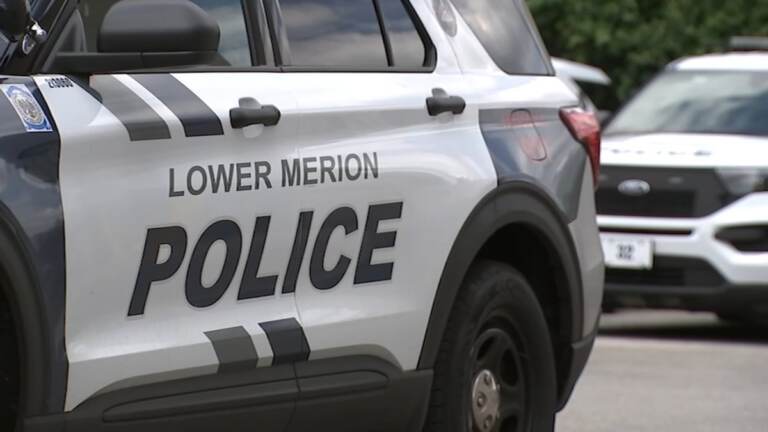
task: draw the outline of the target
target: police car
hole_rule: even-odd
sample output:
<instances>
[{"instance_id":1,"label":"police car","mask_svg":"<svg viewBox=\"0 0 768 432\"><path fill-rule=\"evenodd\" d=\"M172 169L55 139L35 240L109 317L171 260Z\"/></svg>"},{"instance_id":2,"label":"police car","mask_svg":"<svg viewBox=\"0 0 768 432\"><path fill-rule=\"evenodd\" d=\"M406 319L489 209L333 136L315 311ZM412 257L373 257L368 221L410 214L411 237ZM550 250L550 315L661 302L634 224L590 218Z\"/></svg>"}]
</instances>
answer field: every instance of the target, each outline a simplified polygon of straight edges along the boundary
<instances>
[{"instance_id":1,"label":"police car","mask_svg":"<svg viewBox=\"0 0 768 432\"><path fill-rule=\"evenodd\" d=\"M601 139L595 117L576 108L577 98L556 76L523 1L443 0L79 0L2 1L2 77L0 81L0 277L1 286L0 405L4 430L45 431L552 431L555 412L565 404L590 353L601 303L603 266L593 195Z\"/></svg>"},{"instance_id":2,"label":"police car","mask_svg":"<svg viewBox=\"0 0 768 432\"><path fill-rule=\"evenodd\" d=\"M606 257L606 307L648 307L712 311L729 320L762 320L768 317L768 153L768 54L757 50L765 41L737 38L738 51L685 58L672 63L629 103L608 126L605 134L601 180L597 203Z\"/></svg>"}]
</instances>

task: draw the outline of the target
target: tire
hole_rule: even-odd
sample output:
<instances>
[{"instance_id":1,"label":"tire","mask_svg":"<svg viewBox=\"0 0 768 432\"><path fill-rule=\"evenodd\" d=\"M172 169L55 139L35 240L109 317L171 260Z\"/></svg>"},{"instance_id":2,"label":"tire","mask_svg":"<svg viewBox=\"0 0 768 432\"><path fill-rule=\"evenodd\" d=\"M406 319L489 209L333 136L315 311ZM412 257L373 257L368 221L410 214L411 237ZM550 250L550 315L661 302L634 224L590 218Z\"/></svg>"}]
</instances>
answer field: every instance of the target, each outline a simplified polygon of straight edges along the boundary
<instances>
[{"instance_id":1,"label":"tire","mask_svg":"<svg viewBox=\"0 0 768 432\"><path fill-rule=\"evenodd\" d=\"M467 275L451 313L435 364L433 385L426 427L426 432L550 432L554 430L557 392L555 362L549 330L543 313L530 285L520 273L508 265L492 261L480 261L473 265ZM494 410L495 395L500 395L499 410ZM491 371L490 378L483 371ZM513 409L517 400L519 409ZM494 418L494 412L501 414Z\"/></svg>"}]
</instances>

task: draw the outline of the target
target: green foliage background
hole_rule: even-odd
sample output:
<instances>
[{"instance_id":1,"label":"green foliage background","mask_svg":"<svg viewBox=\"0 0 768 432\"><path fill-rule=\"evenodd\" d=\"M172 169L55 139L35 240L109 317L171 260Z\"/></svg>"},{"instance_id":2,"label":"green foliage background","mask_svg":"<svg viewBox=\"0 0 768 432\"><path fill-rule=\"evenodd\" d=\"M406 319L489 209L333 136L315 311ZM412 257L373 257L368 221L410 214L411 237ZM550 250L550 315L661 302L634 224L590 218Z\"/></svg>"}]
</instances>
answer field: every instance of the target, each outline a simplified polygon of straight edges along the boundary
<instances>
[{"instance_id":1,"label":"green foliage background","mask_svg":"<svg viewBox=\"0 0 768 432\"><path fill-rule=\"evenodd\" d=\"M600 108L613 109L669 62L680 57L725 50L730 37L736 35L768 35L768 0L528 0L529 6L551 55L601 67L614 79L613 90L592 95Z\"/></svg>"}]
</instances>

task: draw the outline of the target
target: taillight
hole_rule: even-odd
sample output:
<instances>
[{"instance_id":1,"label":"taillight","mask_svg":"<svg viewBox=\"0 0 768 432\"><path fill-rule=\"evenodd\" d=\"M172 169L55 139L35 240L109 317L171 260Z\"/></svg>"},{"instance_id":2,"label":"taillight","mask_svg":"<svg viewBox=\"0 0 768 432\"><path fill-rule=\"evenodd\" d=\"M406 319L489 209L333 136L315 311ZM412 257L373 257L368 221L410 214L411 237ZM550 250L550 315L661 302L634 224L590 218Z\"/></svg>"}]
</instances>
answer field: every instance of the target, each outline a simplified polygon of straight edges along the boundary
<instances>
[{"instance_id":1,"label":"taillight","mask_svg":"<svg viewBox=\"0 0 768 432\"><path fill-rule=\"evenodd\" d=\"M581 108L565 108L560 111L561 119L568 128L575 139L584 145L589 157L592 169L594 184L597 185L599 175L601 144L601 127L596 115Z\"/></svg>"}]
</instances>

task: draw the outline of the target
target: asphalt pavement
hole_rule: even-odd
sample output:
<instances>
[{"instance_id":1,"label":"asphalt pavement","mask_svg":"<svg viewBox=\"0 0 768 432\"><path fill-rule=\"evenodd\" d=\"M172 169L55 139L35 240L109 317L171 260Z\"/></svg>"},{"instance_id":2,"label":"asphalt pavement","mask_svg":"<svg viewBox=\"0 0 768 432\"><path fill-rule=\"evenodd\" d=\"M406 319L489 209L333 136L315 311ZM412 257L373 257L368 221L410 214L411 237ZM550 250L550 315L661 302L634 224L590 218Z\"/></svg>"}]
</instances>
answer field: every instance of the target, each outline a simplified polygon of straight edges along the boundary
<instances>
[{"instance_id":1,"label":"asphalt pavement","mask_svg":"<svg viewBox=\"0 0 768 432\"><path fill-rule=\"evenodd\" d=\"M680 312L619 312L603 316L601 331L591 358L568 406L558 417L557 432L768 432L768 328L728 324L724 324L711 315Z\"/></svg>"}]
</instances>

